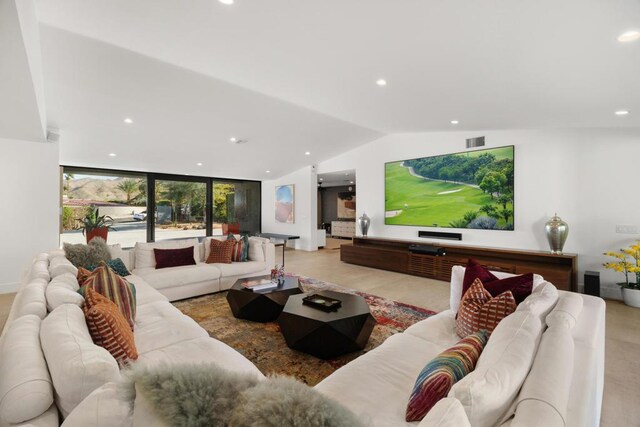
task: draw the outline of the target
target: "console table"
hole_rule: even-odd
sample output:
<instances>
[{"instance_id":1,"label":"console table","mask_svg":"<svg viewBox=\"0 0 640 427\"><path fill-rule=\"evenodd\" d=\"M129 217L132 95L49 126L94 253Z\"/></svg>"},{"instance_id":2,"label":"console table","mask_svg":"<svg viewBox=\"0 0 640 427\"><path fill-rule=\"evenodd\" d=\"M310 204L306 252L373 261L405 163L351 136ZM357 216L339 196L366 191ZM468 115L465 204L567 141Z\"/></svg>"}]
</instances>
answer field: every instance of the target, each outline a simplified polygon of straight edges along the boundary
<instances>
[{"instance_id":1,"label":"console table","mask_svg":"<svg viewBox=\"0 0 640 427\"><path fill-rule=\"evenodd\" d=\"M349 263L393 271L450 282L452 266L457 265L466 265L468 258L474 258L489 269L515 274L536 273L541 275L560 290L577 291L577 254L558 255L547 252L468 246L450 245L437 243L366 237L355 237L352 244L341 244L341 261ZM414 253L409 250L409 246L416 244L443 247L446 251L446 255L442 256Z\"/></svg>"}]
</instances>

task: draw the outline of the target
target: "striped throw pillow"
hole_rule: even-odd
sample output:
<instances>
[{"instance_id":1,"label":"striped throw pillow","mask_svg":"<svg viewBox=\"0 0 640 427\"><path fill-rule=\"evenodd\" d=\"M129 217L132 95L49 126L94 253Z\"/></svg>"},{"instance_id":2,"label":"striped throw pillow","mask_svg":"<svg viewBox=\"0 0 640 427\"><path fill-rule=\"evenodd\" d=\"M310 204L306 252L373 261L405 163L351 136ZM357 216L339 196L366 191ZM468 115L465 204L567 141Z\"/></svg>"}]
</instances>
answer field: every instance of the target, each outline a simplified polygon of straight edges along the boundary
<instances>
[{"instance_id":1,"label":"striped throw pillow","mask_svg":"<svg viewBox=\"0 0 640 427\"><path fill-rule=\"evenodd\" d=\"M90 288L87 288L86 293L85 304L83 308L87 325L91 336L94 343L106 349L116 360L121 365L131 360L136 360L138 356L133 333L127 321L119 309L112 301Z\"/></svg>"},{"instance_id":2,"label":"striped throw pillow","mask_svg":"<svg viewBox=\"0 0 640 427\"><path fill-rule=\"evenodd\" d=\"M456 318L456 333L463 338L470 334L482 330L486 330L490 335L501 320L516 310L517 304L511 291L506 291L493 298L490 293L485 289L479 278L475 280L464 295L461 301Z\"/></svg>"},{"instance_id":3,"label":"striped throw pillow","mask_svg":"<svg viewBox=\"0 0 640 427\"><path fill-rule=\"evenodd\" d=\"M210 252L209 256L206 261L206 263L226 263L228 264L232 262L232 257L233 251L235 244L235 240L231 240L221 241L214 238L210 242Z\"/></svg>"},{"instance_id":4,"label":"striped throw pillow","mask_svg":"<svg viewBox=\"0 0 640 427\"><path fill-rule=\"evenodd\" d=\"M450 348L442 352L427 364L420 373L416 381L407 406L406 415L406 422L421 421L431 408L441 399L447 396L452 386L473 370L488 339L487 331L480 331L466 337Z\"/></svg>"},{"instance_id":5,"label":"striped throw pillow","mask_svg":"<svg viewBox=\"0 0 640 427\"><path fill-rule=\"evenodd\" d=\"M247 235L242 235L239 240L232 234L230 233L226 239L230 241L234 241L234 248L232 254L232 262L244 262L248 261L248 255L249 241Z\"/></svg>"},{"instance_id":6,"label":"striped throw pillow","mask_svg":"<svg viewBox=\"0 0 640 427\"><path fill-rule=\"evenodd\" d=\"M79 291L86 299L86 290L90 288L112 301L120 310L133 331L135 322L136 308L135 287L116 273L103 261L91 274L84 282Z\"/></svg>"}]
</instances>

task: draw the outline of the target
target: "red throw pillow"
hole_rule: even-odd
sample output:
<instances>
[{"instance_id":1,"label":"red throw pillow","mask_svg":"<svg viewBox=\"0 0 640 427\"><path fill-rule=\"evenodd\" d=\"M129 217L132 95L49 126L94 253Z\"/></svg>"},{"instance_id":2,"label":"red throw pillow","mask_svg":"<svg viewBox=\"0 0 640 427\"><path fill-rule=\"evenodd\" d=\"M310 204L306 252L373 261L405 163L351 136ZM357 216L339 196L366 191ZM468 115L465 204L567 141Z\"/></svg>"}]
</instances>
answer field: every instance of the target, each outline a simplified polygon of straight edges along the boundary
<instances>
[{"instance_id":1,"label":"red throw pillow","mask_svg":"<svg viewBox=\"0 0 640 427\"><path fill-rule=\"evenodd\" d=\"M154 249L154 251L156 262L156 269L181 266L192 265L196 264L194 257L194 246L190 246L190 247L178 249Z\"/></svg>"},{"instance_id":2,"label":"red throw pillow","mask_svg":"<svg viewBox=\"0 0 640 427\"><path fill-rule=\"evenodd\" d=\"M468 290L464 295L461 301L456 318L456 333L462 338L481 330L486 330L490 335L499 322L504 318L516 310L516 302L511 292L507 291L501 294L496 297L492 297L488 291L484 288L480 280L476 279Z\"/></svg>"},{"instance_id":3,"label":"red throw pillow","mask_svg":"<svg viewBox=\"0 0 640 427\"><path fill-rule=\"evenodd\" d=\"M521 302L532 293L533 281L533 273L528 273L523 275L510 277L504 279L500 279L493 274L485 267L481 265L474 259L469 259L466 267L463 282L462 295L463 297L475 279L480 279L485 289L493 296L497 296L506 291L511 291L517 304Z\"/></svg>"},{"instance_id":4,"label":"red throw pillow","mask_svg":"<svg viewBox=\"0 0 640 427\"><path fill-rule=\"evenodd\" d=\"M235 239L233 240L220 241L214 238L210 242L210 254L205 263L224 263L228 264L232 263L232 257L235 244Z\"/></svg>"}]
</instances>

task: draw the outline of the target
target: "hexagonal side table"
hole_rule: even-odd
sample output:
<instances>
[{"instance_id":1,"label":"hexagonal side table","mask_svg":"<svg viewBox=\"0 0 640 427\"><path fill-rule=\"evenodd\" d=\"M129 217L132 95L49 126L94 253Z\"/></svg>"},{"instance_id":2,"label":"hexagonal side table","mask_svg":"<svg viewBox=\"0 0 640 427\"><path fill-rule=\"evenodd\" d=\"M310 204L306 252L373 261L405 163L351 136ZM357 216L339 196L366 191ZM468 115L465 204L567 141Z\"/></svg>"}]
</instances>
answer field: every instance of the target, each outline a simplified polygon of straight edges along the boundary
<instances>
[{"instance_id":1,"label":"hexagonal side table","mask_svg":"<svg viewBox=\"0 0 640 427\"><path fill-rule=\"evenodd\" d=\"M364 298L356 295L327 291L314 292L314 293L342 300L342 305L337 311L327 312L303 304L302 300L306 295L295 295L290 297L278 319L281 331L289 347L325 359L333 358L343 354L364 349L367 342L376 323Z\"/></svg>"},{"instance_id":2,"label":"hexagonal side table","mask_svg":"<svg viewBox=\"0 0 640 427\"><path fill-rule=\"evenodd\" d=\"M277 319L290 296L302 293L302 291L299 287L298 278L294 277L285 277L285 283L276 288L267 291L253 292L244 288L241 283L248 280L270 279L270 276L260 276L240 279L230 288L227 294L227 300L233 314L237 318L260 322L269 322Z\"/></svg>"}]
</instances>

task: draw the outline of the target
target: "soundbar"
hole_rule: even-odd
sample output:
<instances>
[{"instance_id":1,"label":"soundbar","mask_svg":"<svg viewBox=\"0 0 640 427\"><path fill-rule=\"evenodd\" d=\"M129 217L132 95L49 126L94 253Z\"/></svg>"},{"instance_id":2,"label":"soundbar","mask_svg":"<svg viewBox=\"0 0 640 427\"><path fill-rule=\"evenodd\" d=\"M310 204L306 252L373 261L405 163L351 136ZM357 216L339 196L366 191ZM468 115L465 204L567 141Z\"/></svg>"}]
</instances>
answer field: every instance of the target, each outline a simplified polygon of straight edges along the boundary
<instances>
[{"instance_id":1,"label":"soundbar","mask_svg":"<svg viewBox=\"0 0 640 427\"><path fill-rule=\"evenodd\" d=\"M419 231L418 236L422 238L433 238L440 239L455 240L462 241L462 234L460 233L441 232L425 231Z\"/></svg>"},{"instance_id":2,"label":"soundbar","mask_svg":"<svg viewBox=\"0 0 640 427\"><path fill-rule=\"evenodd\" d=\"M412 253L431 255L438 256L443 256L447 254L444 248L427 245L411 244L408 249Z\"/></svg>"}]
</instances>

